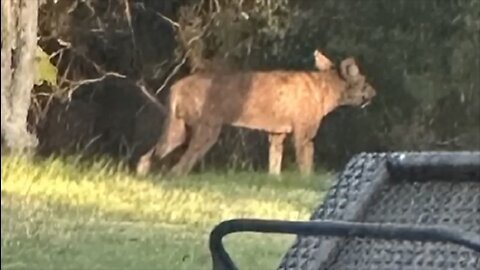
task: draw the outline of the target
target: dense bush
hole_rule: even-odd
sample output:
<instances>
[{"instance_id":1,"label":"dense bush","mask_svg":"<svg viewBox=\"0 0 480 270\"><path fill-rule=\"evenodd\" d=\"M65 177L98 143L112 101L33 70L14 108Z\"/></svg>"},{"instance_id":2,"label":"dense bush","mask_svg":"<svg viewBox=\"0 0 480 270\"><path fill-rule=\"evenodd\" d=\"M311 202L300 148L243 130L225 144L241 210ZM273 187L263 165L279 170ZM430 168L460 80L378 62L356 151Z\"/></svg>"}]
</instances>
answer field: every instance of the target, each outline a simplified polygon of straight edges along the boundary
<instances>
[{"instance_id":1,"label":"dense bush","mask_svg":"<svg viewBox=\"0 0 480 270\"><path fill-rule=\"evenodd\" d=\"M329 0L322 1L216 0L191 1L183 0L158 1L146 0L129 1L61 0L54 4L52 0L44 4L40 23L43 49L51 54L62 48L57 39L70 43L68 48L52 59L59 68L59 76L64 78L59 97L69 96L72 89L76 91L74 97L101 107L104 114L119 112L119 105L129 109L122 113L133 114L151 102L146 99L131 105L131 95L145 97L141 90L148 89L152 95L160 88L159 98L162 103L172 82L189 72L220 66L224 69L313 69L312 51L319 48L336 61L348 56L356 57L363 71L380 93L373 104L367 109L342 108L329 115L320 129L316 141L318 164L337 166L358 151L461 149L480 149L480 1L408 0L367 0L363 1ZM205 160L206 165L256 167L266 165L266 137L257 132L228 128ZM133 130L140 125L139 121L156 122L145 117L162 118L164 114L160 111L146 114L144 118L133 117L130 124L124 122L114 130L103 127L100 120L96 127L96 135L106 139L108 131L118 133L112 137L125 137L124 143L132 147L144 139ZM101 76L107 72L114 72L127 76L110 86L104 80L75 87L78 81ZM111 151L130 158L139 151ZM129 88L121 91L123 98L115 97L116 89ZM107 94L86 95L96 89ZM113 117L108 124L123 119ZM109 147L121 147L119 141ZM158 134L158 130L148 134Z\"/></svg>"}]
</instances>

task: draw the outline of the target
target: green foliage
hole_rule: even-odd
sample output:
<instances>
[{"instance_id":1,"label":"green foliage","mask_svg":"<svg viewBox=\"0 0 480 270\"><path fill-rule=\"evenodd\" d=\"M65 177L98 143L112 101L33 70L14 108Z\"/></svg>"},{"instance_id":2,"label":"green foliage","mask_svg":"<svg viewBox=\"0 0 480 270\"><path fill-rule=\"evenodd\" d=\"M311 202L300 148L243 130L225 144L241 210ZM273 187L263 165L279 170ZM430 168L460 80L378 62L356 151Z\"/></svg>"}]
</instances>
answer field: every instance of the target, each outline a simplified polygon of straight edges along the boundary
<instances>
[{"instance_id":1,"label":"green foliage","mask_svg":"<svg viewBox=\"0 0 480 270\"><path fill-rule=\"evenodd\" d=\"M35 55L35 85L40 85L45 82L52 86L57 86L57 75L58 71L55 65L50 62L50 57L41 47L37 45Z\"/></svg>"}]
</instances>

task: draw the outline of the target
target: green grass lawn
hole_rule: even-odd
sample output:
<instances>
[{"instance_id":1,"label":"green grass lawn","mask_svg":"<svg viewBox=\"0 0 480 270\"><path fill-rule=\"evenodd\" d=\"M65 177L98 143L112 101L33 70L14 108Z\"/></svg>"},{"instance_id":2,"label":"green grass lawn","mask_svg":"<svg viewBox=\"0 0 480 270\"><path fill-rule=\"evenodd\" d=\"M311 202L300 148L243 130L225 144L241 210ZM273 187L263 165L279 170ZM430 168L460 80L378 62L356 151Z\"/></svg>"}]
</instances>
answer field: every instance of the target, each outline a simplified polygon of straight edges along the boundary
<instances>
[{"instance_id":1,"label":"green grass lawn","mask_svg":"<svg viewBox=\"0 0 480 270\"><path fill-rule=\"evenodd\" d=\"M306 179L299 178L295 172L286 173L280 178L270 177L262 173L204 173L169 181L154 176L141 178L131 175L123 168L99 162L89 166L80 165L73 160L55 159L40 161L32 161L19 157L2 157L1 170L1 269L212 269L208 247L208 235L213 226L223 220L234 218L272 218L294 220L307 220L314 207L321 199L330 177L324 174ZM294 236L276 235L264 235L246 233L227 236L226 247L240 269L275 269L282 255L293 241Z\"/></svg>"}]
</instances>

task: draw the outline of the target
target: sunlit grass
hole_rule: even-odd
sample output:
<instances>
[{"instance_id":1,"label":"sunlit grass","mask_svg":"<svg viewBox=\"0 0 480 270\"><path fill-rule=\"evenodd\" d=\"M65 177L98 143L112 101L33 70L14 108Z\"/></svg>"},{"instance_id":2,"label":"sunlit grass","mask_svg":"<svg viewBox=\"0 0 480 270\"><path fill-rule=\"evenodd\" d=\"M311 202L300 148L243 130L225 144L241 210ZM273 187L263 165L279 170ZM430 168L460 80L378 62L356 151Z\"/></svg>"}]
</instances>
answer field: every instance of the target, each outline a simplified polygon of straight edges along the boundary
<instances>
[{"instance_id":1,"label":"sunlit grass","mask_svg":"<svg viewBox=\"0 0 480 270\"><path fill-rule=\"evenodd\" d=\"M72 159L55 159L40 161L31 161L21 157L2 157L1 171L2 211L2 269L28 269L37 264L43 269L140 269L210 269L210 260L207 247L208 234L214 225L225 219L244 217L270 218L296 220L307 219L316 203L320 200L325 184L325 176L300 179L295 172L287 173L281 178L269 177L261 173L209 173L197 174L180 179L165 180L155 176L141 178L133 176L120 166L109 165L105 160L84 167ZM286 236L254 236L248 234L229 237L227 244L238 264L251 269L275 268L281 255L286 251L293 238ZM70 268L63 266L62 261L71 261Z\"/></svg>"}]
</instances>

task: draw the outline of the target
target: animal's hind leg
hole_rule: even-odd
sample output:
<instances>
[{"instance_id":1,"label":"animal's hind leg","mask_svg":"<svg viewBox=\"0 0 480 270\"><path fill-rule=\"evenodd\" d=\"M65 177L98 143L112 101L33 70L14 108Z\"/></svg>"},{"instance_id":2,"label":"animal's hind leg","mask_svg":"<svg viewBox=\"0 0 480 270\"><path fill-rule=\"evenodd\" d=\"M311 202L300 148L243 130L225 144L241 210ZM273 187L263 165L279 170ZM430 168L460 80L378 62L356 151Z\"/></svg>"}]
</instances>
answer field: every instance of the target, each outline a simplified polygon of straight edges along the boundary
<instances>
[{"instance_id":1,"label":"animal's hind leg","mask_svg":"<svg viewBox=\"0 0 480 270\"><path fill-rule=\"evenodd\" d=\"M146 175L150 170L153 155L160 159L164 158L166 156L171 152L184 143L186 139L186 127L184 121L176 118L171 118L173 119L168 119L162 134L160 138L154 147L146 153L142 155L137 163L136 168L136 173L139 175Z\"/></svg>"},{"instance_id":2,"label":"animal's hind leg","mask_svg":"<svg viewBox=\"0 0 480 270\"><path fill-rule=\"evenodd\" d=\"M159 159L162 159L174 150L185 142L186 138L186 127L185 122L180 119L174 118L170 119L165 130L160 139L156 145L154 151L155 156Z\"/></svg>"},{"instance_id":3,"label":"animal's hind leg","mask_svg":"<svg viewBox=\"0 0 480 270\"><path fill-rule=\"evenodd\" d=\"M269 174L275 175L279 175L281 171L282 160L283 152L283 145L286 134L284 133L274 134L276 133L271 133L268 135L269 139Z\"/></svg>"},{"instance_id":4,"label":"animal's hind leg","mask_svg":"<svg viewBox=\"0 0 480 270\"><path fill-rule=\"evenodd\" d=\"M148 152L141 156L137 163L136 168L136 173L139 175L143 176L147 174L150 170L151 164L151 160L154 150L154 148L148 151Z\"/></svg>"},{"instance_id":5,"label":"animal's hind leg","mask_svg":"<svg viewBox=\"0 0 480 270\"><path fill-rule=\"evenodd\" d=\"M214 144L217 140L220 134L221 129L221 125L216 125L202 124L195 126L192 130L192 135L188 147L186 151L177 164L171 169L170 175L174 176L178 176L189 173L200 158L202 158Z\"/></svg>"}]
</instances>

